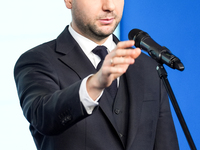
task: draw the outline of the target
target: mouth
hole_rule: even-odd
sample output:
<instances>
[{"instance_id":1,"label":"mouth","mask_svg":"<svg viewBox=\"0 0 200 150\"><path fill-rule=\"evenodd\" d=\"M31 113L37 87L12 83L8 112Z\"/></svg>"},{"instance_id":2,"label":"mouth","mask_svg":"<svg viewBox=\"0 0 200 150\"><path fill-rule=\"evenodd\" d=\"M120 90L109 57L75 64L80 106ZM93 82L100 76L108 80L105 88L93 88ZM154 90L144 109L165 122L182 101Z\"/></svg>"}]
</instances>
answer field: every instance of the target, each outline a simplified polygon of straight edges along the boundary
<instances>
[{"instance_id":1,"label":"mouth","mask_svg":"<svg viewBox=\"0 0 200 150\"><path fill-rule=\"evenodd\" d=\"M106 25L107 25L111 24L114 20L114 18L103 18L99 20L101 24Z\"/></svg>"}]
</instances>

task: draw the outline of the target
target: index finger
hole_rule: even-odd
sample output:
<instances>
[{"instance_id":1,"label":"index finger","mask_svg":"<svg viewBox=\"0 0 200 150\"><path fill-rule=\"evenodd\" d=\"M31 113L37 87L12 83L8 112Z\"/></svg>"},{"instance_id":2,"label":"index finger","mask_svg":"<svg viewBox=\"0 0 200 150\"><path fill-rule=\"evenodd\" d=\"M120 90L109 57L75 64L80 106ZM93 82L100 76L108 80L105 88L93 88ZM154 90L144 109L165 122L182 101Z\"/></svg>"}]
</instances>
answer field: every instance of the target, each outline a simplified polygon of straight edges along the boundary
<instances>
[{"instance_id":1,"label":"index finger","mask_svg":"<svg viewBox=\"0 0 200 150\"><path fill-rule=\"evenodd\" d=\"M127 41L123 41L118 43L116 48L118 49L122 49L131 48L133 45L134 47L135 41L133 40L129 40Z\"/></svg>"}]
</instances>

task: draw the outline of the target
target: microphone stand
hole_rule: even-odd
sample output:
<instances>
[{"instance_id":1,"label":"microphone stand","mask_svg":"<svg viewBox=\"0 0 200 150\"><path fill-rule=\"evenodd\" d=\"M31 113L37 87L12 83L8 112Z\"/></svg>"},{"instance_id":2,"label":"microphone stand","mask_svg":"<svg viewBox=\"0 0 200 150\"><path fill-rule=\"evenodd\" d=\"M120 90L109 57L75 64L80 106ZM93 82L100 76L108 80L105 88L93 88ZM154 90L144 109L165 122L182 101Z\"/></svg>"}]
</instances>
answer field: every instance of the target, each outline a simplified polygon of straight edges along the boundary
<instances>
[{"instance_id":1,"label":"microphone stand","mask_svg":"<svg viewBox=\"0 0 200 150\"><path fill-rule=\"evenodd\" d=\"M197 149L192 138L185 121L178 104L175 97L168 80L167 77L167 73L164 67L163 68L163 64L158 63L158 65L156 69L160 78L163 82L169 96L172 104L173 106L180 123L186 137L188 142L191 149L192 150L197 150Z\"/></svg>"}]
</instances>

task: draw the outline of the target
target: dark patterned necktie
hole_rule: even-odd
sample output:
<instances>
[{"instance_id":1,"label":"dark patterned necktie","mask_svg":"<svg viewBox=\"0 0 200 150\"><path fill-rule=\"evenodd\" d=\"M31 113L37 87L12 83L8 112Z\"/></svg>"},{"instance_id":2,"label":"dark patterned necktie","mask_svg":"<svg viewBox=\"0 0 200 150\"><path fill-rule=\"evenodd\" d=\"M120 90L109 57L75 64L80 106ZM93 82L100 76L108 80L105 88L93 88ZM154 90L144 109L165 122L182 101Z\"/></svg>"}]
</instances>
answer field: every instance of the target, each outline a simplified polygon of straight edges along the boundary
<instances>
[{"instance_id":1,"label":"dark patterned necktie","mask_svg":"<svg viewBox=\"0 0 200 150\"><path fill-rule=\"evenodd\" d=\"M101 60L97 66L96 70L98 71L101 67L105 58L106 55L108 54L107 49L105 46L98 46L92 50L93 53L97 55L101 58ZM110 94L113 99L115 98L117 90L117 79L115 79L110 86L106 88L107 90Z\"/></svg>"}]
</instances>

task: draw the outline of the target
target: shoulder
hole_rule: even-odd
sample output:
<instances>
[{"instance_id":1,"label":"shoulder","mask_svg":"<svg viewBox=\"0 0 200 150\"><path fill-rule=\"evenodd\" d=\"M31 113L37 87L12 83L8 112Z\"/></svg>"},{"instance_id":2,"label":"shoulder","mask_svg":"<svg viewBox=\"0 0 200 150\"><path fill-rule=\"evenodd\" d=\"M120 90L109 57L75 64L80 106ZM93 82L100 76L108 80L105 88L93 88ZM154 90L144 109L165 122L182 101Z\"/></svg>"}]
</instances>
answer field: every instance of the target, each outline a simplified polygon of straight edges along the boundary
<instances>
[{"instance_id":1,"label":"shoulder","mask_svg":"<svg viewBox=\"0 0 200 150\"><path fill-rule=\"evenodd\" d=\"M159 83L159 79L160 80L156 69L157 67L157 62L153 59L147 55L143 53L141 53L141 55L136 59L134 64L129 66L128 72L125 74L128 74L131 79L133 75L137 81L138 80L141 79L142 81L142 82L154 84Z\"/></svg>"},{"instance_id":2,"label":"shoulder","mask_svg":"<svg viewBox=\"0 0 200 150\"><path fill-rule=\"evenodd\" d=\"M29 62L33 60L36 62L38 62L42 60L40 59L44 59L48 57L48 55L50 55L55 49L55 40L53 40L48 42L47 42L39 45L28 50L21 54L22 55L18 58L17 63L22 62Z\"/></svg>"}]
</instances>

